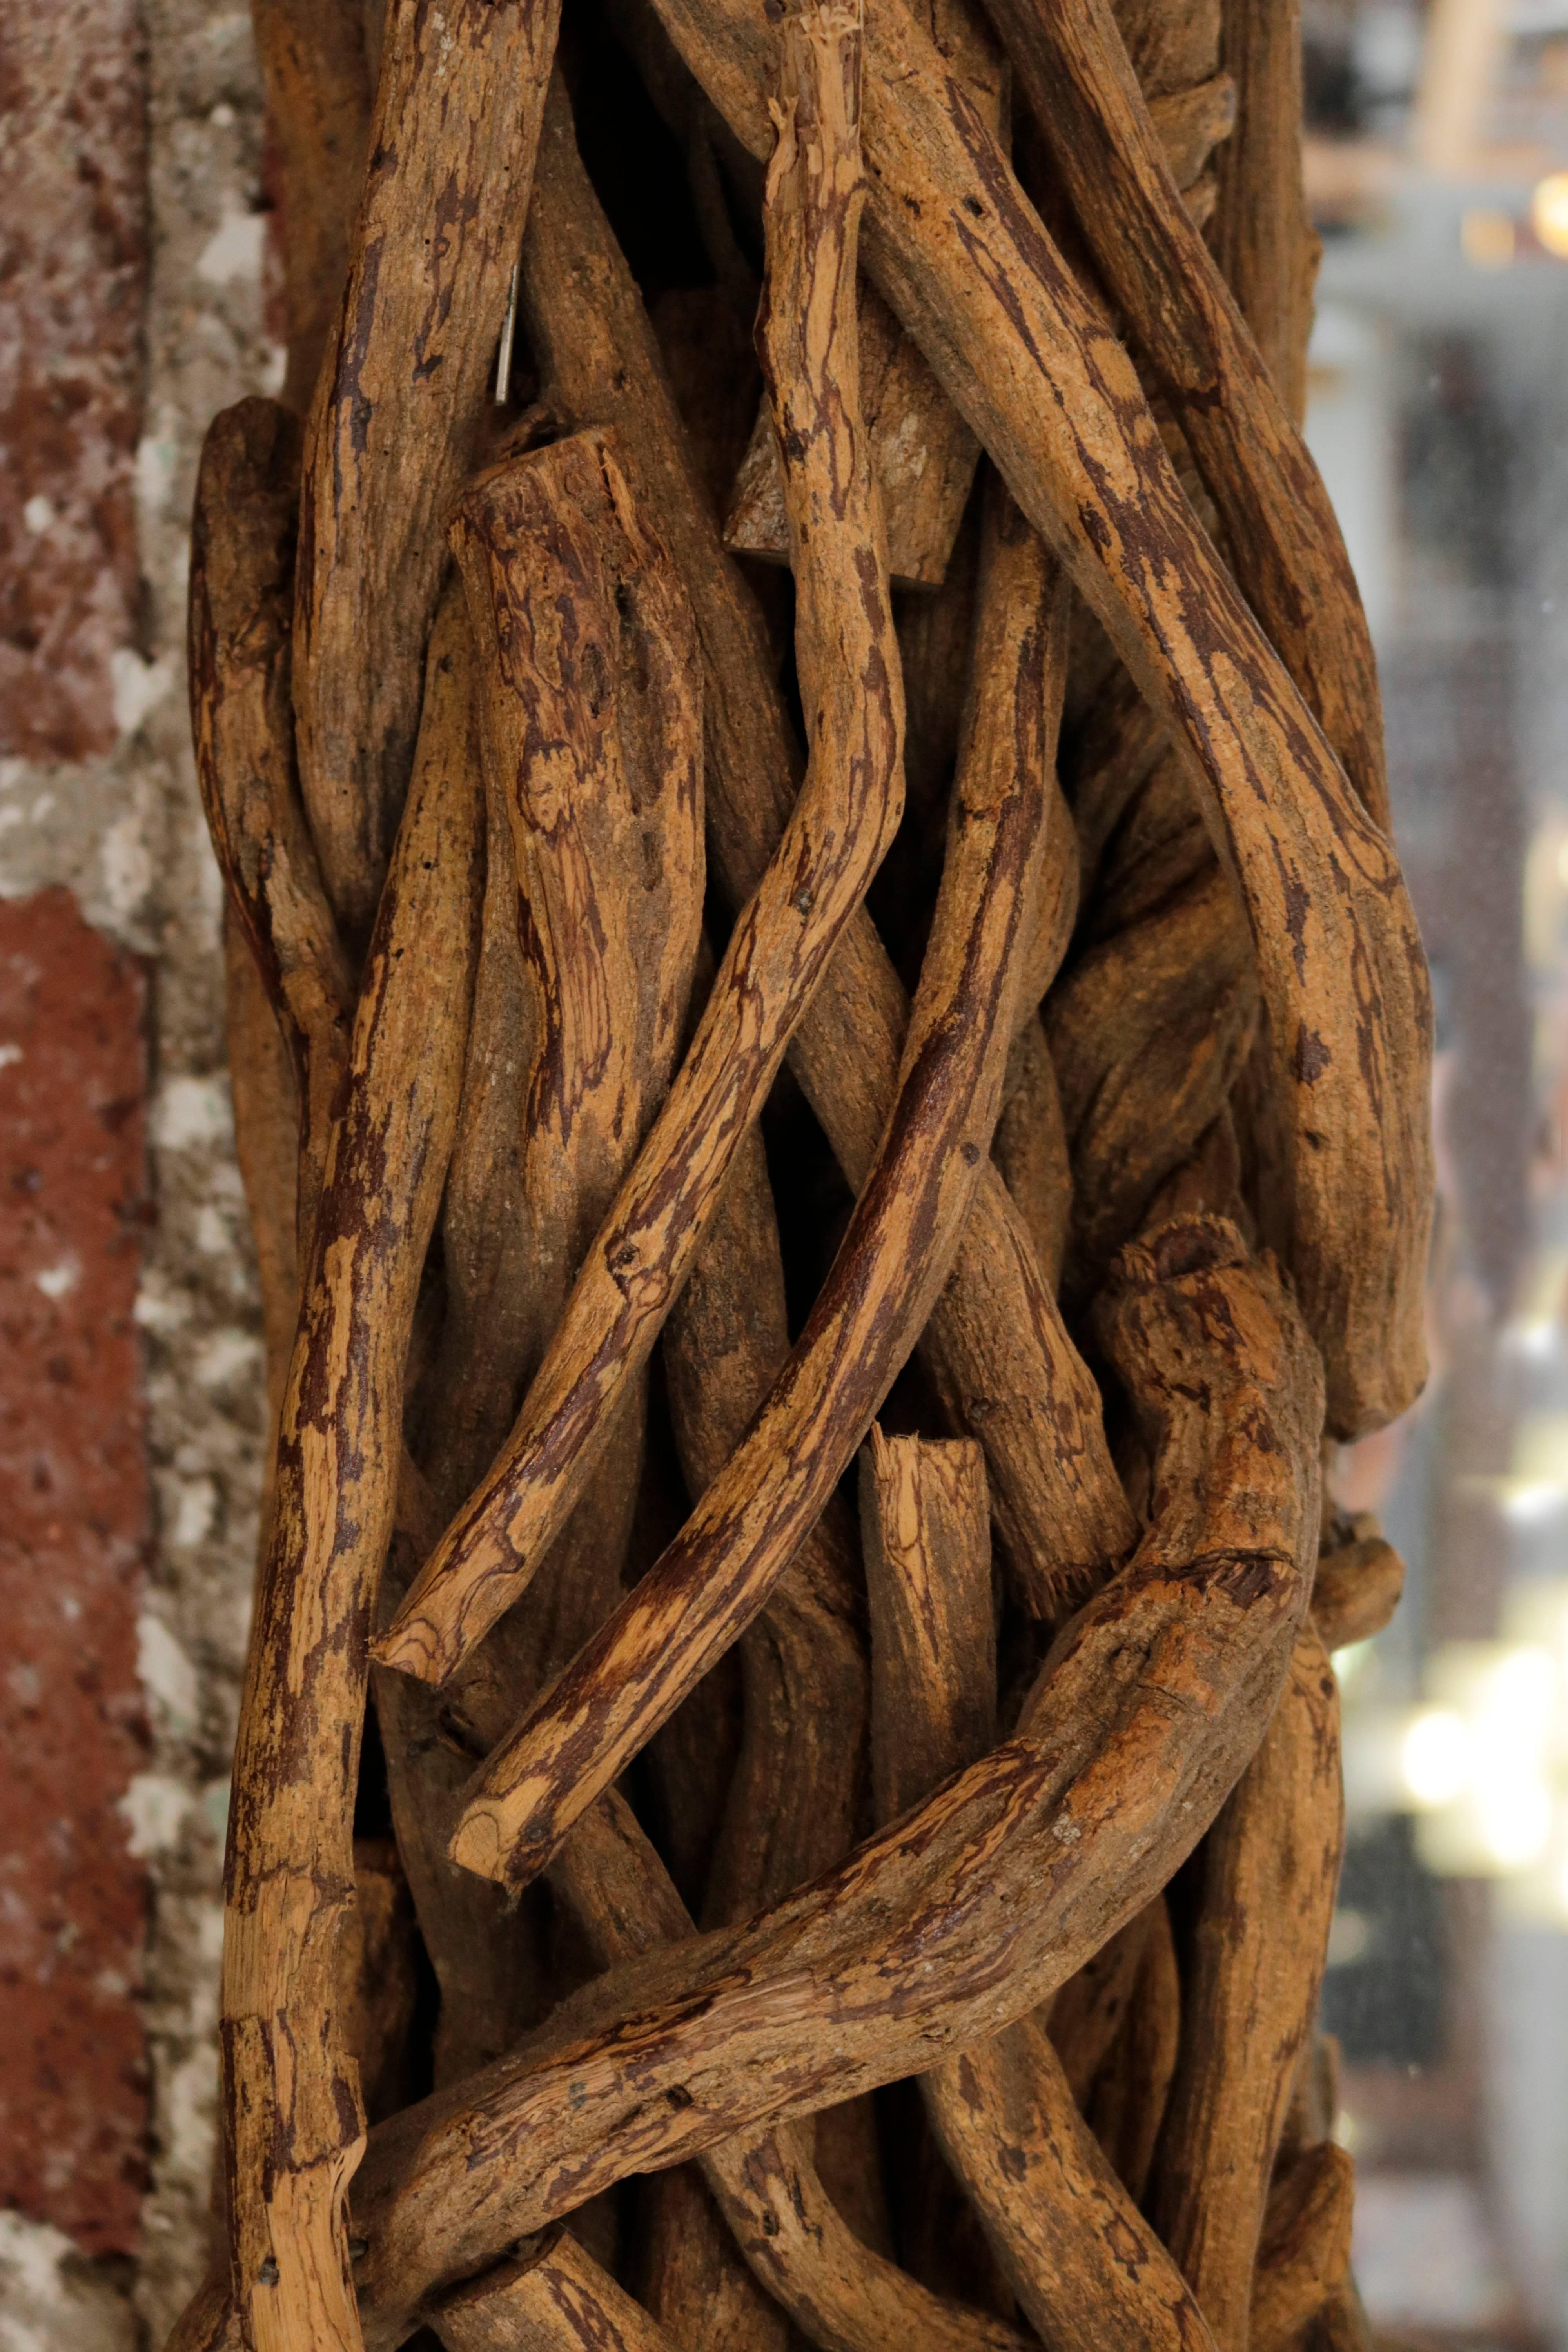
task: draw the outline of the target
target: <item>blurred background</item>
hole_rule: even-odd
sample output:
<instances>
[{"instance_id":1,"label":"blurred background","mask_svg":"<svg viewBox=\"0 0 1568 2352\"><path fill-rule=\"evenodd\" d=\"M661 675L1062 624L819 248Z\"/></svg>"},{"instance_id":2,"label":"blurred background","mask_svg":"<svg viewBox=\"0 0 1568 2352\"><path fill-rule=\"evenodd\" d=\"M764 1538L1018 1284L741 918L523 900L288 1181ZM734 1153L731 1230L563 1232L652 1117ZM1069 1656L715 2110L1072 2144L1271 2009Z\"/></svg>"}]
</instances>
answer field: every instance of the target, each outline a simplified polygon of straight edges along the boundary
<instances>
[{"instance_id":1,"label":"blurred background","mask_svg":"<svg viewBox=\"0 0 1568 2352\"><path fill-rule=\"evenodd\" d=\"M1387 1633L1338 1658L1344 1695L1350 1843L1330 1962L1324 2022L1342 2048L1340 2136L1358 2160L1357 2272L1373 2322L1416 2343L1547 2347L1568 2341L1568 0L1305 0L1308 194L1323 244L1307 432L1342 518L1379 648L1399 843L1436 975L1440 1220L1429 1307L1435 1378L1405 1423L1343 1454L1342 1498L1377 1512L1409 1568L1405 1601Z\"/></svg>"}]
</instances>

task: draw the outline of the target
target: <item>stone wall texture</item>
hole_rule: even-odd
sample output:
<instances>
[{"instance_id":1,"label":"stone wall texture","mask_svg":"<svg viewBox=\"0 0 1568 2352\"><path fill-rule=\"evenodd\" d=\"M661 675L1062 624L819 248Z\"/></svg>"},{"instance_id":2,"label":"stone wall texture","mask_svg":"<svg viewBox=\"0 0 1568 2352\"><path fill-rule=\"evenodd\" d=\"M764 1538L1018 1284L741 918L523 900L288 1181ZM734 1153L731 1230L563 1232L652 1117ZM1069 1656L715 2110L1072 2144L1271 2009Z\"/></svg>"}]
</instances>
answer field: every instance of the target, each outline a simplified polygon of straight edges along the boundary
<instances>
[{"instance_id":1,"label":"stone wall texture","mask_svg":"<svg viewBox=\"0 0 1568 2352\"><path fill-rule=\"evenodd\" d=\"M281 383L282 355L268 331L269 250L260 107L247 9L208 0L13 0L0 11L0 1596L6 1629L0 1702L0 2339L3 2352L124 2352L160 2346L205 2262L212 2169L222 1840L240 1665L250 1603L263 1413L258 1310L224 1063L220 890L201 824L184 712L183 639L188 514L201 436L217 408Z\"/></svg>"}]
</instances>

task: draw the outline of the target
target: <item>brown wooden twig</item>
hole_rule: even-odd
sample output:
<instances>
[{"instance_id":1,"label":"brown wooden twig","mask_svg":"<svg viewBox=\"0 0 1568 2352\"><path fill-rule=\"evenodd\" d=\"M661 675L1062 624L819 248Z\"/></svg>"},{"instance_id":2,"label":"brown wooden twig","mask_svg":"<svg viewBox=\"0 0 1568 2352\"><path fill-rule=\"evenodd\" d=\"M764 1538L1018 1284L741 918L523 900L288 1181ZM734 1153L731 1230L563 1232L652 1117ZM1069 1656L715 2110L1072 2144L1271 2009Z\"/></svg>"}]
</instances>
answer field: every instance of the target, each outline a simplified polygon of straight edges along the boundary
<instances>
[{"instance_id":1,"label":"brown wooden twig","mask_svg":"<svg viewBox=\"0 0 1568 2352\"><path fill-rule=\"evenodd\" d=\"M1196 2294L1222 2352L1246 2352L1257 2254L1271 2172L1301 2051L1312 2028L1339 1874L1343 1830L1336 1685L1321 1641L1309 1624L1300 1636L1278 1714L1203 1850L1200 1897L1183 2002L1183 2039L1155 2164L1151 2209L1163 2236Z\"/></svg>"},{"instance_id":2,"label":"brown wooden twig","mask_svg":"<svg viewBox=\"0 0 1568 2352\"><path fill-rule=\"evenodd\" d=\"M559 16L559 0L524 0L500 9L486 0L455 0L439 11L421 0L395 0L387 26L363 202L354 228L342 306L308 428L302 501L294 689L302 791L331 898L348 937L363 938L373 914L414 756L426 646L445 563L442 527L468 467L524 220Z\"/></svg>"},{"instance_id":3,"label":"brown wooden twig","mask_svg":"<svg viewBox=\"0 0 1568 2352\"><path fill-rule=\"evenodd\" d=\"M352 1828L374 1583L392 1526L404 1369L416 1288L449 1151L478 940L481 831L477 796L452 793L438 743L423 747L366 967L349 1056L355 1081L333 1126L279 1434L274 1528L261 1579L242 1702L226 1860L222 2044L232 2294L249 2343L358 2347L342 2197L363 2140L359 2088L333 2000L338 1937L353 1895Z\"/></svg>"},{"instance_id":4,"label":"brown wooden twig","mask_svg":"<svg viewBox=\"0 0 1568 2352\"><path fill-rule=\"evenodd\" d=\"M308 410L342 294L350 238L365 169L374 89L363 11L352 5L321 5L321 0L252 0L251 16L270 132L277 143L287 320L287 364L281 397L285 406L302 415Z\"/></svg>"},{"instance_id":5,"label":"brown wooden twig","mask_svg":"<svg viewBox=\"0 0 1568 2352\"><path fill-rule=\"evenodd\" d=\"M557 83L548 104L522 266L528 331L555 395L569 413L612 422L636 457L658 530L675 554L692 602L704 656L710 856L731 904L740 906L755 888L787 824L795 795L796 759L756 609L722 547L691 466L640 299L577 154L565 96ZM1058 1589L1125 1555L1135 1534L1104 1440L1099 1395L1036 1268L1026 1230L998 1176L983 1168L952 1279L934 1309L921 1345L956 1426L977 1436L986 1454L994 1509L1015 1567L1038 1607L1049 1609ZM864 910L850 921L793 1039L791 1062L852 1188L864 1186L894 1100L908 1001Z\"/></svg>"},{"instance_id":6,"label":"brown wooden twig","mask_svg":"<svg viewBox=\"0 0 1568 2352\"><path fill-rule=\"evenodd\" d=\"M972 2198L1004 2272L1042 2341L1048 2346L1207 2345L1207 2331L1170 2259L1137 2212L1079 2115L1062 2064L1036 2019L1019 2019L994 2039L933 2068L921 2084L938 2140ZM990 1559L983 1468L977 1448L940 1448L918 1440L888 1442L876 1433L863 1463L862 1495L874 1627L875 1751L879 1803L897 1811L925 1796L935 1782L983 1753L993 1730L995 1657L990 1641Z\"/></svg>"},{"instance_id":7,"label":"brown wooden twig","mask_svg":"<svg viewBox=\"0 0 1568 2352\"><path fill-rule=\"evenodd\" d=\"M1301 2340L1304 2329L1349 2285L1354 2171L1349 2154L1331 2142L1323 2142L1302 2151L1275 2177L1268 2197L1253 2291L1248 2337L1249 2352L1283 2352Z\"/></svg>"},{"instance_id":8,"label":"brown wooden twig","mask_svg":"<svg viewBox=\"0 0 1568 2352\"><path fill-rule=\"evenodd\" d=\"M781 2121L931 2064L1035 2007L1159 1890L1216 1811L1274 1706L1302 1609L1317 1538L1316 1451L1322 1400L1319 1365L1287 1296L1221 1224L1179 1224L1126 1256L1111 1344L1156 1435L1164 1508L1134 1562L1083 1612L1051 1661L1016 1736L812 1886L740 1929L716 1931L616 1969L569 2001L516 2056L377 2129L357 2179L354 2223L365 2244L355 2279L372 2348L395 2342L436 2281L478 2271L510 2243L629 2171L679 2159L766 2116Z\"/></svg>"},{"instance_id":9,"label":"brown wooden twig","mask_svg":"<svg viewBox=\"0 0 1568 2352\"><path fill-rule=\"evenodd\" d=\"M325 894L299 793L289 701L295 530L300 474L299 428L279 404L251 398L216 417L204 446L194 513L188 637L193 738L204 808L235 918L243 932L289 1049L300 1116L297 1227L307 1254L331 1121L346 1063L353 982Z\"/></svg>"},{"instance_id":10,"label":"brown wooden twig","mask_svg":"<svg viewBox=\"0 0 1568 2352\"><path fill-rule=\"evenodd\" d=\"M786 467L797 572L797 659L813 726L811 773L784 840L731 937L691 1047L651 1139L591 1250L505 1451L435 1554L377 1652L384 1660L438 1684L526 1585L595 1456L621 1388L646 1360L724 1185L739 1139L755 1115L838 935L859 903L901 815L903 708L868 452L858 411L853 298L860 191L857 95L826 92L782 138L769 194L771 285L759 335Z\"/></svg>"},{"instance_id":11,"label":"brown wooden twig","mask_svg":"<svg viewBox=\"0 0 1568 2352\"><path fill-rule=\"evenodd\" d=\"M997 636L980 631L985 656L976 676L1025 681L993 706L979 695L958 789L952 844L905 1049L903 1089L880 1156L803 1336L742 1445L664 1558L487 1767L452 1848L455 1858L512 1884L527 1883L582 1808L609 1781L755 1614L833 1487L912 1344L951 1264L977 1167L990 1148L1016 999L1018 935L1034 899L1045 816L1038 693L1066 611L1048 557L1017 518L1002 518L994 538L984 594Z\"/></svg>"},{"instance_id":12,"label":"brown wooden twig","mask_svg":"<svg viewBox=\"0 0 1568 2352\"><path fill-rule=\"evenodd\" d=\"M542 2233L497 2267L444 2296L430 2311L430 2325L447 2352L679 2352L676 2344L569 2233L557 2227Z\"/></svg>"},{"instance_id":13,"label":"brown wooden twig","mask_svg":"<svg viewBox=\"0 0 1568 2352\"><path fill-rule=\"evenodd\" d=\"M1258 961L1279 1134L1270 1234L1288 1259L1326 1360L1331 1429L1343 1435L1378 1424L1410 1402L1425 1373L1420 1301L1429 1226L1429 996L1417 934L1390 845L1363 814L1321 730L1214 552L1176 480L1126 355L1098 320L980 120L900 0L874 0L867 24L866 144L873 187L866 236L869 268L1028 515L1061 556L1141 685L1186 748L1216 843L1242 887ZM660 16L708 93L754 152L766 146L759 94L767 85L769 34L742 0L658 0Z\"/></svg>"},{"instance_id":14,"label":"brown wooden twig","mask_svg":"<svg viewBox=\"0 0 1568 2352\"><path fill-rule=\"evenodd\" d=\"M1056 1069L1039 1016L1032 1013L1013 1043L992 1155L1030 1237L1042 1283L1054 1295L1059 1286L1071 1215L1072 1171Z\"/></svg>"},{"instance_id":15,"label":"brown wooden twig","mask_svg":"<svg viewBox=\"0 0 1568 2352\"><path fill-rule=\"evenodd\" d=\"M1172 404L1223 523L1240 585L1322 727L1375 825L1387 832L1389 811L1375 664L1358 591L1326 490L1218 267L1182 201L1161 140L1123 47L1109 0L989 0L1026 99L1047 140L1097 262Z\"/></svg>"},{"instance_id":16,"label":"brown wooden twig","mask_svg":"<svg viewBox=\"0 0 1568 2352\"><path fill-rule=\"evenodd\" d=\"M1302 54L1300 5L1258 5L1258 0L1224 0L1223 47L1237 89L1237 127L1219 155L1217 205L1209 242L1289 417L1300 426L1306 409L1308 346L1320 243L1310 221L1301 173Z\"/></svg>"},{"instance_id":17,"label":"brown wooden twig","mask_svg":"<svg viewBox=\"0 0 1568 2352\"><path fill-rule=\"evenodd\" d=\"M1149 1908L1139 1968L1120 2026L1086 2094L1083 2109L1100 2146L1131 2200L1142 2209L1178 2054L1182 1990L1167 1905L1161 1899Z\"/></svg>"},{"instance_id":18,"label":"brown wooden twig","mask_svg":"<svg viewBox=\"0 0 1568 2352\"><path fill-rule=\"evenodd\" d=\"M1325 1650L1331 1653L1374 1636L1390 1622L1402 1594L1405 1574L1404 1561L1384 1538L1373 1514L1358 1514L1331 1527L1331 1533L1344 1538L1321 1556L1311 1594L1313 1620Z\"/></svg>"}]
</instances>

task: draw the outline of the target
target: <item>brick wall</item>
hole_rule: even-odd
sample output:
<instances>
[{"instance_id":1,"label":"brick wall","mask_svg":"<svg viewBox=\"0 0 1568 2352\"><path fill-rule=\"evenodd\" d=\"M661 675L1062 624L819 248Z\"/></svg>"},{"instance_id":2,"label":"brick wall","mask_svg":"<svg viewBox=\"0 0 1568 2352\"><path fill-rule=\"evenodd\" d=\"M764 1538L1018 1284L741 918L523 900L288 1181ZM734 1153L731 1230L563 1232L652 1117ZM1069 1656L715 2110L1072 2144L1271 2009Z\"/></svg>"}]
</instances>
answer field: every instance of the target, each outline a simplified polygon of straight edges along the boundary
<instances>
[{"instance_id":1,"label":"brick wall","mask_svg":"<svg viewBox=\"0 0 1568 2352\"><path fill-rule=\"evenodd\" d=\"M223 1061L219 887L201 827L183 703L185 530L201 433L217 407L280 381L281 356L268 339L261 121L247 9L204 0L23 0L0 21L0 2342L36 2352L120 2352L162 2341L203 2262L211 2168L221 1853L228 1764L250 1591L261 1420L258 1321Z\"/></svg>"}]
</instances>

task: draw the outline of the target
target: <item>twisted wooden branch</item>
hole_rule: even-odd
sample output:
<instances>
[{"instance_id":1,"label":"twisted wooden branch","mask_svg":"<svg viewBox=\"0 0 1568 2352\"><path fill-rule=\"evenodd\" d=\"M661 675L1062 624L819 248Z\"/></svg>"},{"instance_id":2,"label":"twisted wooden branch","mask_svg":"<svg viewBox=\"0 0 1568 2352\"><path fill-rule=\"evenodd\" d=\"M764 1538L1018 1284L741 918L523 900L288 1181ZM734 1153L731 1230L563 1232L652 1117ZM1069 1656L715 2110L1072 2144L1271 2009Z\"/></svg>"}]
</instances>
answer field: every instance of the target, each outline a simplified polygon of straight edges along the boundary
<instances>
[{"instance_id":1,"label":"twisted wooden branch","mask_svg":"<svg viewBox=\"0 0 1568 2352\"><path fill-rule=\"evenodd\" d=\"M338 318L308 427L301 514L295 688L301 788L330 894L346 934L356 940L369 929L407 782L417 730L425 651L446 560L441 530L468 470L524 221L559 17L559 0L521 0L500 8L485 0L392 0L371 135L371 155Z\"/></svg>"},{"instance_id":2,"label":"twisted wooden branch","mask_svg":"<svg viewBox=\"0 0 1568 2352\"><path fill-rule=\"evenodd\" d=\"M481 814L464 763L449 762L440 697L429 695L413 786L366 965L349 1056L355 1080L333 1125L279 1433L273 1536L260 1581L240 1717L226 1863L222 2038L232 2294L249 2341L358 2347L342 2195L363 2142L358 2084L335 2008L338 1934L353 1895L352 1831L374 1582L391 1529L405 1355L417 1286L449 1152L478 940ZM437 625L431 662L439 667L444 629Z\"/></svg>"},{"instance_id":3,"label":"twisted wooden branch","mask_svg":"<svg viewBox=\"0 0 1568 2352\"><path fill-rule=\"evenodd\" d=\"M867 24L866 143L872 189L866 245L871 271L990 453L1025 513L1053 546L1190 758L1218 851L1235 871L1247 904L1266 1009L1277 1140L1273 1239L1287 1257L1326 1361L1331 1429L1343 1436L1378 1424L1411 1401L1425 1373L1419 1303L1429 1229L1429 999L1418 938L1392 849L1364 815L1323 737L1197 523L1174 476L1126 355L1103 328L1027 203L994 140L900 0L874 0ZM670 36L741 139L763 152L769 36L742 0L658 0Z\"/></svg>"},{"instance_id":4,"label":"twisted wooden branch","mask_svg":"<svg viewBox=\"0 0 1568 2352\"><path fill-rule=\"evenodd\" d=\"M513 1884L526 1883L570 1825L755 1614L847 1462L920 1329L951 1263L977 1167L989 1147L1016 997L1018 935L1035 891L1045 810L1038 746L1039 692L1065 614L1049 560L1016 517L995 533L977 677L1009 680L1006 698L977 710L958 789L952 845L905 1051L903 1091L877 1167L796 1349L724 1475L709 1488L683 1535L485 1769L453 1846L455 1859Z\"/></svg>"}]
</instances>

